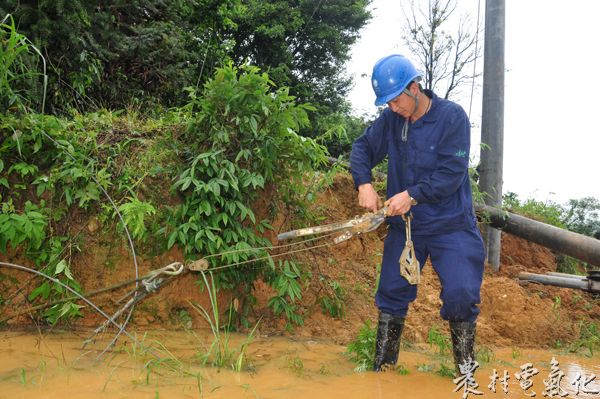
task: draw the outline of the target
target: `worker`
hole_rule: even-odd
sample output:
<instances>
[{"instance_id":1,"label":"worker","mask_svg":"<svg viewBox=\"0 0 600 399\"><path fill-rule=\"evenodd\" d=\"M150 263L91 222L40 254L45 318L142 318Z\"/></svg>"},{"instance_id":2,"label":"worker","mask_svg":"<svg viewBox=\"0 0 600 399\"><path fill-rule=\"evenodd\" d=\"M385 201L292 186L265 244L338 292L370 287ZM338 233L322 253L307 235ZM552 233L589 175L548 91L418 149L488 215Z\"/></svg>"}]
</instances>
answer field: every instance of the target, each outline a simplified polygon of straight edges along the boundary
<instances>
[{"instance_id":1,"label":"worker","mask_svg":"<svg viewBox=\"0 0 600 399\"><path fill-rule=\"evenodd\" d=\"M470 123L464 110L456 103L439 97L430 90L423 90L419 82L423 77L406 57L394 54L381 59L375 63L372 75L372 87L376 95L375 106L388 105L368 129L354 142L350 159L352 176L358 193L359 205L374 212L381 208L381 201L372 184L371 170L387 157L387 213L388 233L385 240L380 279L375 300L379 313L374 370L378 371L396 364L398 357L400 339L410 303L416 299L417 285L412 284L400 272L399 261L407 239L406 223L402 216L413 216L410 224L414 253L422 269L428 256L441 282L441 317L449 322L456 368L475 360L474 347L485 256L484 244L476 223L468 170L470 143Z\"/></svg>"}]
</instances>

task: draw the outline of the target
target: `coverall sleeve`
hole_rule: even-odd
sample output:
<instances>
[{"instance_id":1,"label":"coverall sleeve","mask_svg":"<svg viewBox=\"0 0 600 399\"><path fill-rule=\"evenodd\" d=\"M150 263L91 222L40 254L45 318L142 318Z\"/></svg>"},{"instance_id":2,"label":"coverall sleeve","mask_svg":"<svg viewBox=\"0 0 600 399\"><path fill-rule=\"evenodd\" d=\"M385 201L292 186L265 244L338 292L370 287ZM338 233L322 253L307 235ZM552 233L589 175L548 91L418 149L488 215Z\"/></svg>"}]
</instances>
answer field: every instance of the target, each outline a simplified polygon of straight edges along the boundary
<instances>
[{"instance_id":1,"label":"coverall sleeve","mask_svg":"<svg viewBox=\"0 0 600 399\"><path fill-rule=\"evenodd\" d=\"M467 116L461 108L451 120L439 143L438 148L437 161L435 170L430 174L421 179L414 185L407 189L409 195L420 203L433 203L441 201L449 197L457 191L468 176L468 170L470 143L470 124Z\"/></svg>"},{"instance_id":2,"label":"coverall sleeve","mask_svg":"<svg viewBox=\"0 0 600 399\"><path fill-rule=\"evenodd\" d=\"M362 136L355 140L350 157L350 167L356 189L363 184L372 182L372 177L371 170L384 159L387 154L388 148L387 131L387 124L385 114L382 114L370 127L366 129Z\"/></svg>"}]
</instances>

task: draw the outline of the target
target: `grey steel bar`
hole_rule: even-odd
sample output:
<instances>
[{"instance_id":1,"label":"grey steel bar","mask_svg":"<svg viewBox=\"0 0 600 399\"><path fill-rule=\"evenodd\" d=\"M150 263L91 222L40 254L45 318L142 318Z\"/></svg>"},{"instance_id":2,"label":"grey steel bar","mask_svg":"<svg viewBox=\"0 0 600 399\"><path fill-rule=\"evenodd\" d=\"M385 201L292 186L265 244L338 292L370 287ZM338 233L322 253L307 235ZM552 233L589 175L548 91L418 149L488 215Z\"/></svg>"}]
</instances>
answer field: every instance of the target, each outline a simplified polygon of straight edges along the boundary
<instances>
[{"instance_id":1,"label":"grey steel bar","mask_svg":"<svg viewBox=\"0 0 600 399\"><path fill-rule=\"evenodd\" d=\"M590 287L588 281L583 281L574 279L555 276L545 275L524 272L520 272L518 276L519 280L526 281L535 282L540 283L546 285L550 285L562 287L579 289L588 291Z\"/></svg>"},{"instance_id":2,"label":"grey steel bar","mask_svg":"<svg viewBox=\"0 0 600 399\"><path fill-rule=\"evenodd\" d=\"M563 273L555 272L548 272L545 274L558 277L569 278L579 280L583 280L587 281L587 280L586 276L576 275Z\"/></svg>"},{"instance_id":3,"label":"grey steel bar","mask_svg":"<svg viewBox=\"0 0 600 399\"><path fill-rule=\"evenodd\" d=\"M600 240L559 228L518 215L485 205L477 204L475 208L479 214L483 213L485 218L489 219L492 227L497 228L514 235L539 244L559 252L589 263L595 266L600 266Z\"/></svg>"}]
</instances>

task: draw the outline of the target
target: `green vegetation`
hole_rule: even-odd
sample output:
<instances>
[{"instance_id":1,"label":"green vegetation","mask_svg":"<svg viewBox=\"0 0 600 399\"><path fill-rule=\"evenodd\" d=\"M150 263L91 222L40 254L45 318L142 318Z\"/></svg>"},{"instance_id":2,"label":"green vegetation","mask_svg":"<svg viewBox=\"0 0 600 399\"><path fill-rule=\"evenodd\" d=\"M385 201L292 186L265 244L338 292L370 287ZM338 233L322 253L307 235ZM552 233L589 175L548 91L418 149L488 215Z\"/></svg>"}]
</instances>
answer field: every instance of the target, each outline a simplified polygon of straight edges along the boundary
<instances>
[{"instance_id":1,"label":"green vegetation","mask_svg":"<svg viewBox=\"0 0 600 399\"><path fill-rule=\"evenodd\" d=\"M304 363L300 357L296 355L297 356L288 357L287 360L287 368L293 373L300 377L304 376L305 366L304 368Z\"/></svg>"},{"instance_id":2,"label":"green vegetation","mask_svg":"<svg viewBox=\"0 0 600 399\"><path fill-rule=\"evenodd\" d=\"M276 291L277 294L268 300L268 306L271 307L276 316L283 315L286 319L286 329L292 330L292 324L303 325L303 319L301 315L297 313L297 307L296 302L302 298L301 287L298 281L301 277L299 268L295 262L287 260L279 263L279 267L271 271L269 278L269 282Z\"/></svg>"},{"instance_id":3,"label":"green vegetation","mask_svg":"<svg viewBox=\"0 0 600 399\"><path fill-rule=\"evenodd\" d=\"M534 199L520 200L515 193L509 192L503 196L503 207L508 210L539 221L561 228L567 229L585 235L592 236L600 234L600 201L592 197L587 197L580 199L571 199L564 206L550 200L544 201L539 201ZM557 254L557 271L572 274L585 274L585 271L591 268L592 266L565 255Z\"/></svg>"},{"instance_id":4,"label":"green vegetation","mask_svg":"<svg viewBox=\"0 0 600 399\"><path fill-rule=\"evenodd\" d=\"M371 369L374 363L375 353L375 346L377 334L377 330L376 327L372 326L368 319L361 328L356 339L350 342L347 347L346 353L350 358L354 362L358 365L354 370L360 372L366 371Z\"/></svg>"},{"instance_id":5,"label":"green vegetation","mask_svg":"<svg viewBox=\"0 0 600 399\"><path fill-rule=\"evenodd\" d=\"M478 345L477 348L476 355L476 359L477 361L480 365L487 364L495 360L495 355L492 349L489 347L481 345ZM513 358L515 358L514 355L514 348L513 351Z\"/></svg>"},{"instance_id":6,"label":"green vegetation","mask_svg":"<svg viewBox=\"0 0 600 399\"><path fill-rule=\"evenodd\" d=\"M456 373L454 368L454 364L451 362L446 362L444 361L440 363L439 368L434 372L437 374L442 377L450 378L454 378Z\"/></svg>"},{"instance_id":7,"label":"green vegetation","mask_svg":"<svg viewBox=\"0 0 600 399\"><path fill-rule=\"evenodd\" d=\"M333 317L339 319L343 318L345 313L345 308L344 299L346 295L346 290L340 286L340 284L336 281L328 281L326 286L328 287L330 293L323 296L318 299L321 306L321 309L324 314L328 314ZM321 278L322 282L324 279L322 276Z\"/></svg>"},{"instance_id":8,"label":"green vegetation","mask_svg":"<svg viewBox=\"0 0 600 399\"><path fill-rule=\"evenodd\" d=\"M201 364L205 365L208 364L218 368L229 366L234 370L239 372L245 370L249 367L246 351L253 338L259 323L257 323L237 350L230 348L230 332L228 326L231 325L232 309L230 306L229 318L226 323L221 322L221 314L217 299L217 289L214 276L210 273L210 284L205 272L201 274L209 297L211 306L210 311L199 305L195 304L191 304L194 309L206 320L210 327L213 339L207 349L202 343L202 339L196 336L199 342L201 348L198 354Z\"/></svg>"},{"instance_id":9,"label":"green vegetation","mask_svg":"<svg viewBox=\"0 0 600 399\"><path fill-rule=\"evenodd\" d=\"M590 357L594 356L594 351L600 350L600 323L580 321L579 324L579 338L569 345L568 349L572 352L577 352L583 349L587 350L586 354Z\"/></svg>"},{"instance_id":10,"label":"green vegetation","mask_svg":"<svg viewBox=\"0 0 600 399\"><path fill-rule=\"evenodd\" d=\"M436 346L438 350L438 354L441 356L446 356L450 354L452 349L450 337L444 334L439 330L439 326L433 325L430 329L428 333L427 342L432 346Z\"/></svg>"},{"instance_id":11,"label":"green vegetation","mask_svg":"<svg viewBox=\"0 0 600 399\"><path fill-rule=\"evenodd\" d=\"M351 45L357 40L359 31L369 21L368 0L341 0L292 2L281 0L218 0L165 2L161 0L85 0L41 0L33 1L5 0L0 6L0 18L11 12L21 33L30 38L48 59L48 105L52 112L68 112L72 107L85 112L102 108L117 109L132 106L170 107L183 105L187 102L180 90L185 87L201 87L212 75L214 70L232 60L237 67L249 62L270 73L276 85L291 87L291 93L303 102L311 100L321 111L314 116L347 112L346 96L352 81L344 74L344 64L349 58ZM27 74L37 70L38 59L25 64L22 73Z\"/></svg>"},{"instance_id":12,"label":"green vegetation","mask_svg":"<svg viewBox=\"0 0 600 399\"><path fill-rule=\"evenodd\" d=\"M268 302L274 313L286 317L289 329L303 322L297 303L302 297L300 281L305 277L301 265L287 259L276 263L263 252L249 250L256 247L270 247L270 242L264 238L265 231L271 229L269 218L280 211L306 216L315 192L330 181L335 169L322 173L328 153L322 143L326 138L310 139L300 136L300 131L309 127L309 113L317 109L311 105L298 103L287 87L277 88L269 76L253 66L227 64L214 70L214 75L201 87L187 89L189 101L179 108L161 112L159 116L143 117L133 108L126 111L102 111L84 114L72 109L67 116L59 117L33 113L27 95L33 94L15 82L32 77L23 72L26 58L37 56L28 41L15 30L12 20L1 29L5 70L2 99L6 105L0 128L0 252L16 251L31 259L48 274L77 290L76 273L71 273L71 262L86 242L86 229L106 235L126 226L137 245L158 255L177 244L189 259L224 253L210 259L212 267L248 262L252 265L225 268L216 275L216 287L239 290L244 303L232 316L232 321L247 324L246 317L254 301L251 295L253 281L262 276L278 293ZM61 299L65 294L61 287L49 282L40 282L28 298L37 302ZM71 301L46 310L42 316L50 323L80 315L79 306ZM340 287L332 287L334 301L323 305L336 317L342 314ZM73 1L60 12L85 15L87 7ZM258 220L252 205L260 199L266 200L267 215ZM51 6L45 3L38 16L49 18ZM85 226L85 220L95 220L96 227ZM114 198L115 209L102 192ZM85 83L95 88L94 78ZM85 96L91 96L94 91L86 89Z\"/></svg>"}]
</instances>

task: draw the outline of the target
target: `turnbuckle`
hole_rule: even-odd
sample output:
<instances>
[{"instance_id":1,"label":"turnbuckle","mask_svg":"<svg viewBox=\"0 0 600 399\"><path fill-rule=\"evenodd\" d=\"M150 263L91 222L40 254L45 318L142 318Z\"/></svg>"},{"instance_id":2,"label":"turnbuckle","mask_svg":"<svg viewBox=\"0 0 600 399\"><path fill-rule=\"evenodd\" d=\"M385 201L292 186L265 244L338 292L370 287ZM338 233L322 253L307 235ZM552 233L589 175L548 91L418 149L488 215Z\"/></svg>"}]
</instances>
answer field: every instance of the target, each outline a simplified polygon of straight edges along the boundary
<instances>
[{"instance_id":1,"label":"turnbuckle","mask_svg":"<svg viewBox=\"0 0 600 399\"><path fill-rule=\"evenodd\" d=\"M332 240L337 244L347 240L354 236L370 232L375 230L384 222L388 207L384 207L376 212L369 212L345 222L338 222L325 225L309 227L290 231L279 234L277 237L279 241L310 235L320 234L338 231L343 233Z\"/></svg>"}]
</instances>

